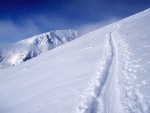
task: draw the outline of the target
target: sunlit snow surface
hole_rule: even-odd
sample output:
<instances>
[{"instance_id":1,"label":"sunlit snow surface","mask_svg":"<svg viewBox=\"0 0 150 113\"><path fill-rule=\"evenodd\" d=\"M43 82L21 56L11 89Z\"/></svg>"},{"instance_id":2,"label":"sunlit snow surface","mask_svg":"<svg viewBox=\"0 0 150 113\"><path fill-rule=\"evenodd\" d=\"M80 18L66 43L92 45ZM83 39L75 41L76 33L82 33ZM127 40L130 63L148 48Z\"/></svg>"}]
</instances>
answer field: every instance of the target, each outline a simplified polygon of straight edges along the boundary
<instances>
[{"instance_id":1,"label":"sunlit snow surface","mask_svg":"<svg viewBox=\"0 0 150 113\"><path fill-rule=\"evenodd\" d=\"M150 20L150 9L135 15L127 18L123 20L89 33L81 37L56 48L44 54L16 66L6 69L0 71L0 113L150 113L150 75L149 77L150 69Z\"/></svg>"}]
</instances>

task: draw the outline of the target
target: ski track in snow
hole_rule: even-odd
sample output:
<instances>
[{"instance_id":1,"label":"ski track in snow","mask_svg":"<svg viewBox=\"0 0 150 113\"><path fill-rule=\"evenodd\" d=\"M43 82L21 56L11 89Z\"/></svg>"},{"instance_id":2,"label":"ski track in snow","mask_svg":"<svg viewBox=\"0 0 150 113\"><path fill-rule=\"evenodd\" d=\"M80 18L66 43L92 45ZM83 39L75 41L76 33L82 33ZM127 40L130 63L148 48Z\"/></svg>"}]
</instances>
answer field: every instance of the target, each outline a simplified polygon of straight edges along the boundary
<instances>
[{"instance_id":1,"label":"ski track in snow","mask_svg":"<svg viewBox=\"0 0 150 113\"><path fill-rule=\"evenodd\" d=\"M79 107L78 106L77 113L107 113L109 112L109 109L111 110L113 108L110 108L111 106L105 106L107 105L107 103L105 104L103 99L102 98L105 93L111 93L106 91L105 92L105 88L110 77L109 78L111 72L112 65L115 64L116 60L113 62L115 58L115 49L113 43L114 43L113 40L112 34L117 28L117 26L115 26L114 30L106 35L107 41L106 47L106 51L102 59L99 61L97 70L96 75L97 75L95 80L92 81L91 85L83 95L82 99L83 97L84 103L83 101ZM108 111L103 111L106 109L108 110ZM112 101L111 98L110 100ZM115 68L117 68L116 66ZM104 107L108 107L106 108ZM110 103L111 105L111 102Z\"/></svg>"},{"instance_id":2,"label":"ski track in snow","mask_svg":"<svg viewBox=\"0 0 150 113\"><path fill-rule=\"evenodd\" d=\"M113 31L112 31L106 35L107 42L106 45L106 50L103 56L97 65L96 76L92 81L89 88L85 91L81 97L82 101L78 107L76 113L146 113L147 107L140 93L137 88L130 89L133 91L127 92L129 91L127 87L129 87L129 88L133 86L133 84L128 85L126 88L122 88L122 87L118 85L120 81L118 81L118 77L124 77L125 70L121 70L121 66L125 68L127 63L129 59L125 61L122 60L125 60L120 58L123 56L120 51L127 51L130 53L126 48L122 48L125 46L121 44L121 48L118 48L119 43L124 44L126 43L124 41L119 38L117 30L119 29L120 25L121 24L117 24L116 26L115 24ZM125 84L131 81L133 81L132 77L129 81L129 79L124 79L125 83ZM125 95L129 93L132 93L132 97ZM118 75L120 70L122 75ZM123 65L122 61L123 62L125 63ZM126 55L125 53L124 56Z\"/></svg>"},{"instance_id":3,"label":"ski track in snow","mask_svg":"<svg viewBox=\"0 0 150 113\"><path fill-rule=\"evenodd\" d=\"M102 111L99 110L98 113L122 113L121 110L121 106L119 102L120 102L119 97L120 97L119 94L120 94L118 85L118 68L119 70L118 65L119 63L118 58L119 60L118 55L118 48L116 43L114 39L115 37L114 38L114 33L119 27L119 25L116 25L114 30L110 33L109 32L110 42L112 58L110 67L107 73L108 73L108 78L106 83L102 90L102 93L100 95L100 100L101 98L103 105L104 103L104 110Z\"/></svg>"}]
</instances>

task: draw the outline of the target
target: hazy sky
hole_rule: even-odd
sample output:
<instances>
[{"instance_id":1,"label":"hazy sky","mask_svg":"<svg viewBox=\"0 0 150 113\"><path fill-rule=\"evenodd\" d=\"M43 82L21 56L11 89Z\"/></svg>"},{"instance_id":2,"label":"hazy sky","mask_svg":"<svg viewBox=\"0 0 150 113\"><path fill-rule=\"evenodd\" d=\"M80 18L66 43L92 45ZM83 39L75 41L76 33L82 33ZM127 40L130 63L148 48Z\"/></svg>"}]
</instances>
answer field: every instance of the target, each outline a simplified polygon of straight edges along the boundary
<instances>
[{"instance_id":1,"label":"hazy sky","mask_svg":"<svg viewBox=\"0 0 150 113\"><path fill-rule=\"evenodd\" d=\"M5 43L9 43L17 41L26 38L30 37L34 35L49 31L54 29L78 29L83 31L81 32L86 32L96 28L98 28L105 25L121 19L146 9L150 7L150 0L0 0L0 44Z\"/></svg>"}]
</instances>

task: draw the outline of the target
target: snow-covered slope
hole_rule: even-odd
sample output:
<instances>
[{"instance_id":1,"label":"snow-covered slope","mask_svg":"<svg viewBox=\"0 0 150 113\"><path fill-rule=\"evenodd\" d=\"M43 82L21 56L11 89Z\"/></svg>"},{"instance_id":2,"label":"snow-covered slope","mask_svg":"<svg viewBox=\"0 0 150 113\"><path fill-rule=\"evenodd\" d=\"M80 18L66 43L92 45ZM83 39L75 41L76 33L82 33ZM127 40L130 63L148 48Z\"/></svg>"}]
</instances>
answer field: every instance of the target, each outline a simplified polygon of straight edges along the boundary
<instances>
[{"instance_id":1,"label":"snow-covered slope","mask_svg":"<svg viewBox=\"0 0 150 113\"><path fill-rule=\"evenodd\" d=\"M28 61L16 66L2 70L0 70L0 113L150 113L150 75L149 77L150 69L150 31L149 33L150 25L150 9L147 10L135 15L97 30L89 33L79 38L58 47L48 52Z\"/></svg>"},{"instance_id":2,"label":"snow-covered slope","mask_svg":"<svg viewBox=\"0 0 150 113\"><path fill-rule=\"evenodd\" d=\"M30 59L48 51L49 50L54 48L62 44L72 40L78 37L78 35L77 31L73 30L55 30L57 31L52 31L35 36L32 37L18 42L14 44L10 47L3 50L2 53L0 60L0 68L5 68L14 65L20 64L20 63Z\"/></svg>"}]
</instances>

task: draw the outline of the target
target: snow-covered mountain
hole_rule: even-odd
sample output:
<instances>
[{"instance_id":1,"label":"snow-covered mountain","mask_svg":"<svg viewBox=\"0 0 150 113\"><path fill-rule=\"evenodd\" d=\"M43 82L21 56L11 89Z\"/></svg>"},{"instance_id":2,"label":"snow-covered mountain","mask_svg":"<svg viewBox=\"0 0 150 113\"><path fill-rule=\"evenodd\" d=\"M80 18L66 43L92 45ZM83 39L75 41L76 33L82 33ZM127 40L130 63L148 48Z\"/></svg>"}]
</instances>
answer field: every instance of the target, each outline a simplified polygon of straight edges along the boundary
<instances>
[{"instance_id":1,"label":"snow-covered mountain","mask_svg":"<svg viewBox=\"0 0 150 113\"><path fill-rule=\"evenodd\" d=\"M55 30L57 31L52 31L38 35L32 37L18 42L14 44L8 48L4 49L0 55L0 68L5 68L14 65L20 64L20 63L30 59L48 51L49 50L54 48L62 44L72 40L78 37L78 35L77 31L73 30Z\"/></svg>"},{"instance_id":2,"label":"snow-covered mountain","mask_svg":"<svg viewBox=\"0 0 150 113\"><path fill-rule=\"evenodd\" d=\"M39 56L28 61L12 67L0 70L0 113L150 113L150 75L149 77L150 69L150 9L137 14L120 21L84 35L70 42L66 43Z\"/></svg>"}]
</instances>

